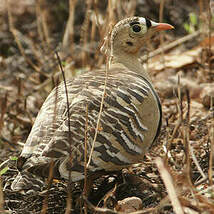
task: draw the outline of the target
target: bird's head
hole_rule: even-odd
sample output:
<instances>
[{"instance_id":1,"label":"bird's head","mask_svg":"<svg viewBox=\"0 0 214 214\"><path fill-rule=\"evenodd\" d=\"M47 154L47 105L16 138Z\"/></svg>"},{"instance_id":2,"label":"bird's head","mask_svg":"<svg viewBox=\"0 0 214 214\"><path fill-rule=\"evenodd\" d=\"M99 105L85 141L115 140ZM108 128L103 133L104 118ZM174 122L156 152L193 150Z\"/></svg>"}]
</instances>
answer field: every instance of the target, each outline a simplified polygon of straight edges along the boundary
<instances>
[{"instance_id":1,"label":"bird's head","mask_svg":"<svg viewBox=\"0 0 214 214\"><path fill-rule=\"evenodd\" d=\"M122 20L115 25L112 31L111 38L111 46L113 53L113 54L117 54L117 52L124 52L129 53L136 54L150 36L159 31L166 30L175 29L172 25L164 23L157 23L150 20L146 18L140 17L130 17L132 18L127 18L123 20Z\"/></svg>"}]
</instances>

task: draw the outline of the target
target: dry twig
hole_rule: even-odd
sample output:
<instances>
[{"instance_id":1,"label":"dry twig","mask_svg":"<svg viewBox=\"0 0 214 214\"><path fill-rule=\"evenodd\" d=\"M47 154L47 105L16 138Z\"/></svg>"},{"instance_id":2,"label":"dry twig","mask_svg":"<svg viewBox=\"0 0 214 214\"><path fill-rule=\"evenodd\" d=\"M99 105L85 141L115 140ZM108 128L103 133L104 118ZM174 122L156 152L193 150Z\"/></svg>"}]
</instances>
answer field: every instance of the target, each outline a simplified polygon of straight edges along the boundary
<instances>
[{"instance_id":1,"label":"dry twig","mask_svg":"<svg viewBox=\"0 0 214 214\"><path fill-rule=\"evenodd\" d=\"M1 175L0 178L0 214L2 210L3 213L4 209L4 200L2 188Z\"/></svg>"},{"instance_id":2,"label":"dry twig","mask_svg":"<svg viewBox=\"0 0 214 214\"><path fill-rule=\"evenodd\" d=\"M66 48L71 47L67 50L72 53L74 49L73 39L74 31L74 22L75 8L77 1L78 0L69 0L69 17L67 22L66 25L65 33L64 33L62 45L64 50L65 49L66 51Z\"/></svg>"},{"instance_id":3,"label":"dry twig","mask_svg":"<svg viewBox=\"0 0 214 214\"><path fill-rule=\"evenodd\" d=\"M173 183L172 176L171 178L170 174L164 165L164 164L161 158L156 158L156 161L155 161L159 171L164 183L166 188L174 210L176 214L184 214L184 212L177 195L176 190Z\"/></svg>"},{"instance_id":4,"label":"dry twig","mask_svg":"<svg viewBox=\"0 0 214 214\"><path fill-rule=\"evenodd\" d=\"M69 154L69 160L71 164L72 162L72 155L71 138L71 134L70 117L69 104L69 100L67 86L65 75L60 58L57 52L56 51L56 55L59 65L60 69L62 73L65 90L66 98L67 111L68 127L68 142L70 143ZM69 175L68 190L68 196L66 206L66 210L65 214L69 214L71 210L71 203L72 199L71 194L71 171L69 171Z\"/></svg>"},{"instance_id":5,"label":"dry twig","mask_svg":"<svg viewBox=\"0 0 214 214\"><path fill-rule=\"evenodd\" d=\"M98 114L97 124L94 137L92 144L90 153L87 165L87 169L89 167L93 152L96 140L97 135L100 128L100 121L103 108L104 100L106 92L106 88L108 77L109 63L110 65L111 59L111 55L109 58L107 55L107 60L105 74L105 79L103 93L100 106L100 110Z\"/></svg>"},{"instance_id":6,"label":"dry twig","mask_svg":"<svg viewBox=\"0 0 214 214\"><path fill-rule=\"evenodd\" d=\"M214 153L214 111L213 107L214 109L213 99L214 98L210 97L210 110L212 113L212 121L210 129L210 134L209 132L210 138L210 152L209 163L209 167L208 172L209 182L212 187L213 183L213 169Z\"/></svg>"},{"instance_id":7,"label":"dry twig","mask_svg":"<svg viewBox=\"0 0 214 214\"><path fill-rule=\"evenodd\" d=\"M24 57L26 61L36 72L40 73L40 68L37 66L26 56L25 51L19 39L18 40L18 35L19 33L17 29L16 30L13 23L13 19L10 6L10 0L7 0L7 8L8 12L9 26L10 30L13 35L19 49L23 57Z\"/></svg>"},{"instance_id":8,"label":"dry twig","mask_svg":"<svg viewBox=\"0 0 214 214\"><path fill-rule=\"evenodd\" d=\"M86 104L86 112L85 127L85 139L84 154L84 177L85 175L84 180L84 196L87 197L88 195L87 188L88 190L87 175L87 152L88 146L87 148L88 140L88 136L87 138L88 130L88 104ZM85 214L87 214L87 203L85 203L85 208L84 210Z\"/></svg>"}]
</instances>

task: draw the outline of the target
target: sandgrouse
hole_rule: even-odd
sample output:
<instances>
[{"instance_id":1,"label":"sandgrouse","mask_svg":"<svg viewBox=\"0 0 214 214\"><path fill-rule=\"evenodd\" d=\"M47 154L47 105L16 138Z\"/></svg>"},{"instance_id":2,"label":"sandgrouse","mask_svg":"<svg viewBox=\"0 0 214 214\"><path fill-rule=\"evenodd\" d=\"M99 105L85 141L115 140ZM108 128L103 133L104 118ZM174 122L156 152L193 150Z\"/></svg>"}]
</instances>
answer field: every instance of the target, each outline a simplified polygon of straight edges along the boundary
<instances>
[{"instance_id":1,"label":"sandgrouse","mask_svg":"<svg viewBox=\"0 0 214 214\"><path fill-rule=\"evenodd\" d=\"M106 76L105 70L101 70L91 71L79 76L73 80L67 81L69 109L67 107L67 103L64 83L62 83L51 92L44 103L37 117L20 156L17 161L17 166L19 173L11 185L12 190L39 189L43 186L43 177L48 177L50 166L52 167L53 178L62 179L69 179L69 172L71 181L74 182L84 179L84 159L86 118L87 118L87 158L88 160L96 130L98 116L100 109L104 88L105 78L106 82L105 93L99 128L94 145L93 151L88 169L88 175L100 172L106 172L117 171L123 168L142 161L145 153L156 139L159 133L161 125L161 106L158 96L153 87L149 76L138 59L139 51L149 37L156 32L161 30L174 29L171 25L163 23L156 23L145 18L141 17L131 17L118 22L113 29L111 35L111 59L109 68ZM68 109L70 116L70 122L68 122ZM86 105L88 110L86 116Z\"/></svg>"}]
</instances>

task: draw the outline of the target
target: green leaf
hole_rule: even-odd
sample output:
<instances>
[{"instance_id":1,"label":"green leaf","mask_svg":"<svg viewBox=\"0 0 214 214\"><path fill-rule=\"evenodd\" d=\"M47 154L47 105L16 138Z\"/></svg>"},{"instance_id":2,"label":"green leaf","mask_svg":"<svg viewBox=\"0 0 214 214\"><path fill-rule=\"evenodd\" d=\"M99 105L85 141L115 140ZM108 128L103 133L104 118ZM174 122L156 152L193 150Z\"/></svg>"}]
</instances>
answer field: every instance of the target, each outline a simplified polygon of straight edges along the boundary
<instances>
[{"instance_id":1,"label":"green leaf","mask_svg":"<svg viewBox=\"0 0 214 214\"><path fill-rule=\"evenodd\" d=\"M61 61L62 65L65 67L67 63L66 61Z\"/></svg>"},{"instance_id":2,"label":"green leaf","mask_svg":"<svg viewBox=\"0 0 214 214\"><path fill-rule=\"evenodd\" d=\"M7 172L9 168L7 165L6 167L1 170L0 171L0 176L1 176Z\"/></svg>"},{"instance_id":3,"label":"green leaf","mask_svg":"<svg viewBox=\"0 0 214 214\"><path fill-rule=\"evenodd\" d=\"M15 156L10 156L10 160L11 160L15 161L19 158Z\"/></svg>"},{"instance_id":4,"label":"green leaf","mask_svg":"<svg viewBox=\"0 0 214 214\"><path fill-rule=\"evenodd\" d=\"M188 23L184 23L184 28L188 33L192 33L190 31L190 25Z\"/></svg>"},{"instance_id":5,"label":"green leaf","mask_svg":"<svg viewBox=\"0 0 214 214\"><path fill-rule=\"evenodd\" d=\"M197 24L197 17L195 13L190 13L189 15L190 23L194 26L198 25Z\"/></svg>"}]
</instances>

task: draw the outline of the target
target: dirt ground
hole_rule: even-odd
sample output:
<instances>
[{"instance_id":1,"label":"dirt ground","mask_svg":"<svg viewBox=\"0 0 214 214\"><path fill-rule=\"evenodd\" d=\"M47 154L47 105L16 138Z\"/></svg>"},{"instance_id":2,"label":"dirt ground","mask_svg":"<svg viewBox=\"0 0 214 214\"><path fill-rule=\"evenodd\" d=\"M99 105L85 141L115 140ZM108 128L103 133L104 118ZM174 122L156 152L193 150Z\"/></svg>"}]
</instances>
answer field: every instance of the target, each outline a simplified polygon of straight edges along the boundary
<instances>
[{"instance_id":1,"label":"dirt ground","mask_svg":"<svg viewBox=\"0 0 214 214\"><path fill-rule=\"evenodd\" d=\"M134 196L141 200L140 213L214 213L213 184L212 171L214 148L214 67L213 46L214 40L212 35L213 21L209 14L209 6L208 1L170 0L160 1L151 0L125 1L119 0L115 6L113 1L85 1L70 1L73 6L69 6L69 1L40 1L28 0L10 1L3 0L0 6L0 185L0 213L68 213L68 204L72 204L72 213L83 213L86 206L88 213L117 213L123 211L122 200L129 199ZM11 191L10 186L18 171L16 167L16 160L30 131L37 114L43 102L53 87L55 82L62 77L53 51L58 50L62 59L66 72L66 78L72 78L88 70L102 67L105 62L105 57L99 51L108 26L114 23L123 17L134 15L142 16L158 21L161 13L164 21L175 26L175 30L158 35L143 49L142 58L146 69L148 69L155 87L160 97L163 111L163 123L160 136L156 143L145 157L145 161L122 171L119 175L105 175L94 181L91 192L84 205L79 199L82 194L82 184L76 183L72 186L72 201L67 200L67 182L55 179L48 192L44 191L37 194L24 194ZM97 27L94 16L99 16L99 27ZM163 3L163 14L159 2ZM65 24L70 16L69 25ZM65 35L70 35L67 40Z\"/></svg>"}]
</instances>

